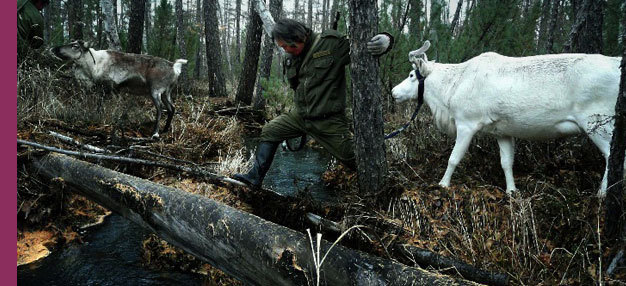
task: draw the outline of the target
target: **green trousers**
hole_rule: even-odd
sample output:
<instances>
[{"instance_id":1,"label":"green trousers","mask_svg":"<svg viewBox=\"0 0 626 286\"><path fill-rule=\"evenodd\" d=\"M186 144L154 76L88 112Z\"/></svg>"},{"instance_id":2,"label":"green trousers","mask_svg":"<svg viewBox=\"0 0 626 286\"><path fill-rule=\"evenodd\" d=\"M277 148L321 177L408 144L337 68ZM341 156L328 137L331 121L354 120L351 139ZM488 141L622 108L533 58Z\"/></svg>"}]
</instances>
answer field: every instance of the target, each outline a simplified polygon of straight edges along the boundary
<instances>
[{"instance_id":1,"label":"green trousers","mask_svg":"<svg viewBox=\"0 0 626 286\"><path fill-rule=\"evenodd\" d=\"M261 141L276 142L281 142L288 139L299 137L305 134L311 137L324 147L330 153L350 168L356 169L356 164L354 150L353 139L349 129L349 121L344 114L338 114L322 119L311 120L302 118L296 111L291 111L272 120L263 127L260 139Z\"/></svg>"}]
</instances>

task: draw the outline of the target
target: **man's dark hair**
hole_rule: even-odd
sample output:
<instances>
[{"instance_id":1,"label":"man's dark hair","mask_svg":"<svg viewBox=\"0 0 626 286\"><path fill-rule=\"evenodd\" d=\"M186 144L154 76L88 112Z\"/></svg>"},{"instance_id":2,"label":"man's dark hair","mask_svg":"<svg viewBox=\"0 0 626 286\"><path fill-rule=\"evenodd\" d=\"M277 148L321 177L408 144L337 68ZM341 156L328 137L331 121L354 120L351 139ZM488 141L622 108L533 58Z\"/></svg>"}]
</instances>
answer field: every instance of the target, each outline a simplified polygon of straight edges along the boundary
<instances>
[{"instance_id":1,"label":"man's dark hair","mask_svg":"<svg viewBox=\"0 0 626 286\"><path fill-rule=\"evenodd\" d=\"M312 30L302 23L298 21L290 19L281 19L276 22L274 27L272 31L272 38L275 40L281 40L287 42L304 42L310 37Z\"/></svg>"}]
</instances>

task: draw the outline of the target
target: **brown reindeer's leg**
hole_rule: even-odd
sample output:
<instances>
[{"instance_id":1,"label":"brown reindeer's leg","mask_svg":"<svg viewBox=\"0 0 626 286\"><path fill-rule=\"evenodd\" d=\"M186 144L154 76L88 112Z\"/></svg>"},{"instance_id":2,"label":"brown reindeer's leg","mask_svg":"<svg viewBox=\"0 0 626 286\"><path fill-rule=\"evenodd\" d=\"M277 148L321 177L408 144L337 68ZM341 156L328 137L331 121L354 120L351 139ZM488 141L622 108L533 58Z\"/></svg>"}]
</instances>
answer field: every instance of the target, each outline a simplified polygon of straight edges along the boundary
<instances>
[{"instance_id":1,"label":"brown reindeer's leg","mask_svg":"<svg viewBox=\"0 0 626 286\"><path fill-rule=\"evenodd\" d=\"M175 112L175 108L172 103L171 98L171 89L167 89L164 94L165 96L161 98L164 105L167 110L168 114L166 124L163 130L162 130L164 133L168 131Z\"/></svg>"},{"instance_id":2,"label":"brown reindeer's leg","mask_svg":"<svg viewBox=\"0 0 626 286\"><path fill-rule=\"evenodd\" d=\"M161 116L161 96L162 90L153 90L151 96L152 94L152 99L157 111L157 115L154 130L152 136L152 138L158 138L159 136L159 132L158 134L159 128L159 123Z\"/></svg>"}]
</instances>

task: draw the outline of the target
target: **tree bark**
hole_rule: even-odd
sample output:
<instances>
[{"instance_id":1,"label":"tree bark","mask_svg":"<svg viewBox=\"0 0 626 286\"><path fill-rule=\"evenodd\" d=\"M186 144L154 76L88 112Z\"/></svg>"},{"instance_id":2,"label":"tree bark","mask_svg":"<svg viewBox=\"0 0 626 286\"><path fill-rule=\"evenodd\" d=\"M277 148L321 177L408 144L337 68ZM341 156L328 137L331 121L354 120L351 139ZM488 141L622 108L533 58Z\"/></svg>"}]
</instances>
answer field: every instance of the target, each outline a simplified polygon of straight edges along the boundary
<instances>
[{"instance_id":1,"label":"tree bark","mask_svg":"<svg viewBox=\"0 0 626 286\"><path fill-rule=\"evenodd\" d=\"M247 105L251 105L253 96L256 79L261 45L262 27L262 22L253 4L255 0L251 0L249 3L249 16L247 28L246 42L246 46L241 76L239 80L236 97L236 101Z\"/></svg>"},{"instance_id":2,"label":"tree bark","mask_svg":"<svg viewBox=\"0 0 626 286\"><path fill-rule=\"evenodd\" d=\"M106 38L108 45L108 49L119 51L121 50L121 46L120 41L117 30L116 19L114 12L114 8L113 3L114 5L115 0L100 0L100 4L102 9L102 13L103 13L105 17L104 22L104 26Z\"/></svg>"},{"instance_id":3,"label":"tree bark","mask_svg":"<svg viewBox=\"0 0 626 286\"><path fill-rule=\"evenodd\" d=\"M602 37L603 15L604 1L592 0L583 0L578 9L575 22L570 33L570 39L565 51L568 52L598 54L602 52L602 48L603 42Z\"/></svg>"},{"instance_id":4,"label":"tree bark","mask_svg":"<svg viewBox=\"0 0 626 286\"><path fill-rule=\"evenodd\" d=\"M273 42L269 33L266 33L264 39L263 48L261 56L261 64L259 70L259 81L257 81L255 95L253 99L253 108L257 110L264 110L266 101L263 95L263 89L262 82L263 80L268 81L270 77L275 44ZM270 12L273 21L279 19L282 8L282 0L270 0ZM256 0L257 4L263 0Z\"/></svg>"},{"instance_id":5,"label":"tree bark","mask_svg":"<svg viewBox=\"0 0 626 286\"><path fill-rule=\"evenodd\" d=\"M546 52L541 50L541 49L546 47L547 37L548 25L550 18L551 0L543 0L542 5L542 11L541 18L539 26L539 30L537 40L536 49L537 53Z\"/></svg>"},{"instance_id":6,"label":"tree bark","mask_svg":"<svg viewBox=\"0 0 626 286\"><path fill-rule=\"evenodd\" d=\"M615 241L621 239L623 244L626 244L626 220L624 212L623 198L624 194L624 160L626 151L626 48L624 48L621 63L621 76L619 93L615 109L615 123L611 144L610 154L608 166L608 181L607 196L605 202L606 206L605 223L605 235L609 241ZM626 31L622 31L622 42L626 41ZM621 21L626 25L626 17Z\"/></svg>"},{"instance_id":7,"label":"tree bark","mask_svg":"<svg viewBox=\"0 0 626 286\"><path fill-rule=\"evenodd\" d=\"M307 22L307 26L310 28L312 28L313 24L313 0L309 0L308 3L308 12L307 17L308 15Z\"/></svg>"},{"instance_id":8,"label":"tree bark","mask_svg":"<svg viewBox=\"0 0 626 286\"><path fill-rule=\"evenodd\" d=\"M460 27L457 27L460 19L460 14L462 7L463 0L459 1L458 1L454 17L452 21L450 29L450 33L453 35L457 35L458 29Z\"/></svg>"},{"instance_id":9,"label":"tree bark","mask_svg":"<svg viewBox=\"0 0 626 286\"><path fill-rule=\"evenodd\" d=\"M359 188L362 192L372 194L383 188L386 169L381 90L379 82L378 60L367 52L366 45L370 38L377 33L378 18L376 0L359 1L355 0L349 0L350 27L349 31L351 50L350 54L351 60L352 93L353 109L353 117L355 136L354 140L357 165L357 172Z\"/></svg>"},{"instance_id":10,"label":"tree bark","mask_svg":"<svg viewBox=\"0 0 626 286\"><path fill-rule=\"evenodd\" d=\"M177 40L179 51L180 58L187 59L187 53L185 39L185 34L184 17L183 9L182 0L176 0L175 6L176 14L176 26ZM188 80L187 69L186 65L182 65L179 86L183 91L188 91L189 84Z\"/></svg>"},{"instance_id":11,"label":"tree bark","mask_svg":"<svg viewBox=\"0 0 626 286\"><path fill-rule=\"evenodd\" d=\"M83 4L82 0L68 0L67 4L68 12L68 27L70 38L73 40L83 40Z\"/></svg>"},{"instance_id":12,"label":"tree bark","mask_svg":"<svg viewBox=\"0 0 626 286\"><path fill-rule=\"evenodd\" d=\"M202 41L203 40L199 39L198 40L195 52L195 58L194 75L194 79L198 80L200 77L201 71L201 67L203 62L201 56ZM196 15L195 19L196 23L201 23L202 19L202 9L201 2L200 0L196 0Z\"/></svg>"},{"instance_id":13,"label":"tree bark","mask_svg":"<svg viewBox=\"0 0 626 286\"><path fill-rule=\"evenodd\" d=\"M240 21L241 23L240 17L241 19L241 1L243 0L236 0L235 15L235 19L236 31L235 29L236 44L235 53L236 63L239 64L241 63L241 38L240 34L241 28Z\"/></svg>"},{"instance_id":14,"label":"tree bark","mask_svg":"<svg viewBox=\"0 0 626 286\"><path fill-rule=\"evenodd\" d=\"M217 97L227 97L222 66L222 61L220 39L219 35L217 14L218 12L216 1L210 0L203 0L205 31L206 51L209 88L209 95Z\"/></svg>"},{"instance_id":15,"label":"tree bark","mask_svg":"<svg viewBox=\"0 0 626 286\"><path fill-rule=\"evenodd\" d=\"M34 158L34 165L38 173L47 178L62 178L63 182L79 193L151 231L172 244L250 285L306 285L315 278L311 244L305 235L222 204L205 197L189 193L58 154L50 154L39 158ZM458 280L349 249L339 245L334 247L322 265L320 271L321 280L327 285L476 285L470 281ZM329 250L331 244L322 240L321 247L322 254Z\"/></svg>"},{"instance_id":16,"label":"tree bark","mask_svg":"<svg viewBox=\"0 0 626 286\"><path fill-rule=\"evenodd\" d=\"M145 11L145 4L146 0L135 0L131 2L130 13L130 17L128 31L128 44L125 50L129 53L141 54L143 38L144 23Z\"/></svg>"},{"instance_id":17,"label":"tree bark","mask_svg":"<svg viewBox=\"0 0 626 286\"><path fill-rule=\"evenodd\" d=\"M418 46L421 39L421 28L420 21L422 13L422 9L421 0L410 0L410 9L409 16L410 20L409 25L409 33L410 45L414 47Z\"/></svg>"},{"instance_id":18,"label":"tree bark","mask_svg":"<svg viewBox=\"0 0 626 286\"><path fill-rule=\"evenodd\" d=\"M559 19L560 15L559 16L559 11L561 8L561 2L564 0L553 0L552 15L551 15L549 32L548 33L548 37L545 48L545 52L550 54L555 53L554 48L554 37L556 36L557 32Z\"/></svg>"},{"instance_id":19,"label":"tree bark","mask_svg":"<svg viewBox=\"0 0 626 286\"><path fill-rule=\"evenodd\" d=\"M143 48L146 52L148 49L148 43L150 39L152 20L151 21L152 15L152 3L151 5L152 0L146 0L145 2L144 15L144 27L143 38L142 42Z\"/></svg>"}]
</instances>

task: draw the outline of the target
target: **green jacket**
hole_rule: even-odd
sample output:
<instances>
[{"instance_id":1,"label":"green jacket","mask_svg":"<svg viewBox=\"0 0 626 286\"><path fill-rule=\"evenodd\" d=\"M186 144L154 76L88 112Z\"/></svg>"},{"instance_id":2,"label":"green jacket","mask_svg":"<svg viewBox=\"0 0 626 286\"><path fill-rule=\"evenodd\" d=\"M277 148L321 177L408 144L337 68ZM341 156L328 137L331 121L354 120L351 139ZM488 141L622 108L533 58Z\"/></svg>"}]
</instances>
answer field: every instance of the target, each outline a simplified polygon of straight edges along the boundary
<instances>
[{"instance_id":1,"label":"green jacket","mask_svg":"<svg viewBox=\"0 0 626 286\"><path fill-rule=\"evenodd\" d=\"M43 17L39 11L30 0L17 0L17 35L18 55L24 52L29 48L39 48L43 43L43 37L44 21Z\"/></svg>"},{"instance_id":2,"label":"green jacket","mask_svg":"<svg viewBox=\"0 0 626 286\"><path fill-rule=\"evenodd\" d=\"M327 30L319 35L313 34L312 39L307 42L303 51L299 56L295 57L288 56L285 61L286 75L291 86L295 91L294 101L297 112L305 119L323 119L333 115L345 113L346 105L346 88L345 67L350 61L349 48L349 42L346 37L334 30ZM313 47L314 39L319 36L319 42Z\"/></svg>"}]
</instances>

